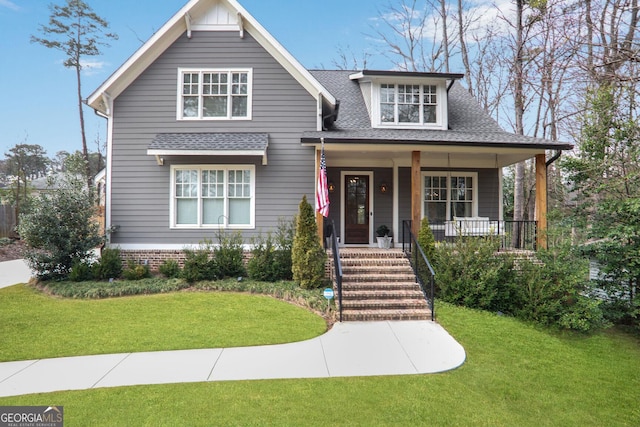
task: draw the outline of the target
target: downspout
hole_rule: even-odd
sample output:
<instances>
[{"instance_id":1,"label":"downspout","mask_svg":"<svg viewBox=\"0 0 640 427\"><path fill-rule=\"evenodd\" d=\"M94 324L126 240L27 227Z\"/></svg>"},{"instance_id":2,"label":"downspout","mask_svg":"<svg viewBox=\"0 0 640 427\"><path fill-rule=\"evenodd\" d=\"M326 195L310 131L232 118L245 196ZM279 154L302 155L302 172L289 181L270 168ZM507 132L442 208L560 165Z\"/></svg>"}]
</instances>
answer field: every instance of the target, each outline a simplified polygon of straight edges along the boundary
<instances>
[{"instance_id":1,"label":"downspout","mask_svg":"<svg viewBox=\"0 0 640 427\"><path fill-rule=\"evenodd\" d=\"M556 153L547 161L546 162L546 166L547 168L558 159L561 157L562 151L560 150L556 150Z\"/></svg>"},{"instance_id":2,"label":"downspout","mask_svg":"<svg viewBox=\"0 0 640 427\"><path fill-rule=\"evenodd\" d=\"M448 94L451 88L455 82L455 79L452 79L448 85L446 90L447 94Z\"/></svg>"}]
</instances>

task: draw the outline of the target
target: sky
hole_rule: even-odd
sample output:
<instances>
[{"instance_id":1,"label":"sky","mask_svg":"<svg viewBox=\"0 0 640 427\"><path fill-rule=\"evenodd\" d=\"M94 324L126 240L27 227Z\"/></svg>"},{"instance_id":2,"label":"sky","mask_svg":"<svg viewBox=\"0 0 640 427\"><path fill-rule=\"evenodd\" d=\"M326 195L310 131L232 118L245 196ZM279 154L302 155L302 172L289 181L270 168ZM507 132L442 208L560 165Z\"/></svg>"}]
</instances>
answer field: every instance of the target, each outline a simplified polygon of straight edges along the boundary
<instances>
[{"instance_id":1,"label":"sky","mask_svg":"<svg viewBox=\"0 0 640 427\"><path fill-rule=\"evenodd\" d=\"M64 53L30 42L31 35L42 36L39 30L40 25L48 23L51 2L44 0L0 0L0 155L1 159L11 147L21 143L42 145L50 158L62 150L72 152L82 148L77 106L75 72L63 66ZM239 0L243 7L255 18L306 68L335 68L334 61L338 60L338 51L353 52L360 61L363 52L369 52L368 69L388 69L393 66L380 52L382 48L372 35L380 17L392 0ZM85 99L188 1L186 0L86 0L98 15L109 22L111 32L117 33L120 39L110 42L111 46L102 48L102 56L87 58L91 65L84 68L82 94ZM106 141L106 120L95 115L92 109L85 108L86 130L89 150L97 151L97 140ZM65 0L54 0L55 4L63 5Z\"/></svg>"}]
</instances>

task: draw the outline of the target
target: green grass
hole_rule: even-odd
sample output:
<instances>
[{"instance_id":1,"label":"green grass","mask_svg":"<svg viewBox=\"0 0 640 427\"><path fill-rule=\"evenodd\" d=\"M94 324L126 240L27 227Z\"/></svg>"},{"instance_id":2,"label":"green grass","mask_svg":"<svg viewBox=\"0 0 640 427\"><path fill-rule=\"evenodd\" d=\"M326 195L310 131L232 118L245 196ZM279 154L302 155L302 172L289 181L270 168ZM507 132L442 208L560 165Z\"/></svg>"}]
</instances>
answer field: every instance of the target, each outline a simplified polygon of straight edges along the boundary
<instances>
[{"instance_id":1,"label":"green grass","mask_svg":"<svg viewBox=\"0 0 640 427\"><path fill-rule=\"evenodd\" d=\"M93 300L67 299L48 296L24 285L0 289L0 361L22 360L77 355L201 348L217 348L280 343L303 340L317 336L326 331L326 323L322 318L304 309L271 297L223 292L183 292Z\"/></svg>"},{"instance_id":2,"label":"green grass","mask_svg":"<svg viewBox=\"0 0 640 427\"><path fill-rule=\"evenodd\" d=\"M440 304L438 308L439 320L467 350L467 360L461 368L443 374L383 377L250 381L124 387L0 398L0 405L65 405L65 425L188 426L229 425L347 425L528 426L640 426L638 395L640 388L640 344L637 338L612 330L589 336L555 333L506 317Z\"/></svg>"}]
</instances>

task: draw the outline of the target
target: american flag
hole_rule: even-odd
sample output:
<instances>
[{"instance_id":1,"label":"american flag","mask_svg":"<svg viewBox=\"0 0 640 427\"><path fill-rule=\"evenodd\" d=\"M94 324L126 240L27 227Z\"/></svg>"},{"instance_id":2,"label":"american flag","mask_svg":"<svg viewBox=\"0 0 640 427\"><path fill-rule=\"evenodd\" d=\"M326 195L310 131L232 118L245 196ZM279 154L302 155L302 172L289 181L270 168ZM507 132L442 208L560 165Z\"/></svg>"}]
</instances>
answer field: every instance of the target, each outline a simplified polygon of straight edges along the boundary
<instances>
[{"instance_id":1,"label":"american flag","mask_svg":"<svg viewBox=\"0 0 640 427\"><path fill-rule=\"evenodd\" d=\"M324 141L323 141L321 152L320 171L319 169L318 177L316 193L316 211L323 215L323 217L328 217L329 213L329 197L327 181L326 168L326 162L324 148Z\"/></svg>"}]
</instances>

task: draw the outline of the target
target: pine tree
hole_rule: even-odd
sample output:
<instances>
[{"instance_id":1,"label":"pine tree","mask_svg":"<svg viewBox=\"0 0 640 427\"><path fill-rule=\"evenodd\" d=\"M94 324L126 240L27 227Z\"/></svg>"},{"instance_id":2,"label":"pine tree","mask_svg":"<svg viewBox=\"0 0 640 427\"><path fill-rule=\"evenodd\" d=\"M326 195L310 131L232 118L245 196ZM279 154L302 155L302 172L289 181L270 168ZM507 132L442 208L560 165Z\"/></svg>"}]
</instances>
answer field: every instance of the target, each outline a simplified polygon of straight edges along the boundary
<instances>
[{"instance_id":1,"label":"pine tree","mask_svg":"<svg viewBox=\"0 0 640 427\"><path fill-rule=\"evenodd\" d=\"M48 25L40 25L40 31L44 37L31 36L31 42L41 44L46 47L58 50L67 55L63 63L65 67L74 69L76 76L76 90L82 142L82 153L85 163L85 169L87 188L92 191L92 180L85 128L81 79L81 73L86 56L97 56L101 54L100 46L109 46L106 40L118 38L116 34L106 32L109 23L96 14L88 4L81 0L66 0L65 6L50 5L51 13Z\"/></svg>"}]
</instances>

